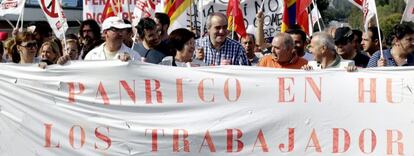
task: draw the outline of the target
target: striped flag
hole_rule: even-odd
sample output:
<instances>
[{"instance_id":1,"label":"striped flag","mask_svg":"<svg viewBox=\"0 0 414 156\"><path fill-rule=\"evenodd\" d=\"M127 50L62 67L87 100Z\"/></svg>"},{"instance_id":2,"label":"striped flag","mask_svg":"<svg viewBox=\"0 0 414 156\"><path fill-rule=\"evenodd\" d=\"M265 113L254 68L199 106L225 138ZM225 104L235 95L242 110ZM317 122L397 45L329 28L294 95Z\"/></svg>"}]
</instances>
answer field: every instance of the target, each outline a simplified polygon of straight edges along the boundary
<instances>
[{"instance_id":1,"label":"striped flag","mask_svg":"<svg viewBox=\"0 0 414 156\"><path fill-rule=\"evenodd\" d=\"M191 4L191 0L165 0L164 3L164 11L170 18L170 23L169 32L178 28L187 28L189 24L189 16L187 16L186 12L188 12Z\"/></svg>"},{"instance_id":2,"label":"striped flag","mask_svg":"<svg viewBox=\"0 0 414 156\"><path fill-rule=\"evenodd\" d=\"M284 0L284 10L282 20L281 32L285 32L290 26L296 24L300 26L301 26L302 30L308 34L309 35L309 27L308 11L307 7L311 4L311 0Z\"/></svg>"},{"instance_id":3,"label":"striped flag","mask_svg":"<svg viewBox=\"0 0 414 156\"><path fill-rule=\"evenodd\" d=\"M281 32L285 32L289 27L290 25L294 25L296 22L296 0L284 0L284 9L282 19Z\"/></svg>"},{"instance_id":4,"label":"striped flag","mask_svg":"<svg viewBox=\"0 0 414 156\"><path fill-rule=\"evenodd\" d=\"M240 1L238 0L229 0L229 1L226 14L227 14L228 18L228 28L230 31L234 31L242 37L244 37L246 34L246 28L244 24L244 20L242 11L239 6L240 6Z\"/></svg>"},{"instance_id":5,"label":"striped flag","mask_svg":"<svg viewBox=\"0 0 414 156\"><path fill-rule=\"evenodd\" d=\"M107 18L109 17L119 15L117 14L122 13L122 5L117 3L119 2L117 1L111 0L107 0L106 5L105 3L104 9L102 13L102 21L103 21Z\"/></svg>"}]
</instances>

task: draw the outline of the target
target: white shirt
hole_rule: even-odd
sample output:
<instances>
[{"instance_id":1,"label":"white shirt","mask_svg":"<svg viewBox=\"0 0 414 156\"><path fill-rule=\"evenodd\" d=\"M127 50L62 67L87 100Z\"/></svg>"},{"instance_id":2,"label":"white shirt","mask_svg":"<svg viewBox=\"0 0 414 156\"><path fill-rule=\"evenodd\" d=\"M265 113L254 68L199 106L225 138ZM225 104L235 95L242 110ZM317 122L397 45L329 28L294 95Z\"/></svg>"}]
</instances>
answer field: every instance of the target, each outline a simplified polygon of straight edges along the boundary
<instances>
[{"instance_id":1,"label":"white shirt","mask_svg":"<svg viewBox=\"0 0 414 156\"><path fill-rule=\"evenodd\" d=\"M112 58L107 58L106 54L105 53L105 43L106 45L105 41L104 43L97 47L93 49L85 56L84 60L109 60L118 59L118 57L119 55L125 53L130 55L131 60L136 61L141 61L141 57L139 53L126 46L123 42L119 50L117 50L116 55Z\"/></svg>"}]
</instances>

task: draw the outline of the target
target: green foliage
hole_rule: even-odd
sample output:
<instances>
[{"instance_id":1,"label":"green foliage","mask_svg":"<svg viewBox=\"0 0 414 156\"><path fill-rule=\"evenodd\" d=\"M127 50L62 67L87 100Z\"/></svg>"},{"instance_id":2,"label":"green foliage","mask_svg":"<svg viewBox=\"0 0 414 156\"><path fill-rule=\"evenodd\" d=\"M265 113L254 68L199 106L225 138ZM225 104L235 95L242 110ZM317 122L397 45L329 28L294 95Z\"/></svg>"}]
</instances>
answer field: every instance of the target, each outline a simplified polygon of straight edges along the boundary
<instances>
[{"instance_id":1,"label":"green foliage","mask_svg":"<svg viewBox=\"0 0 414 156\"><path fill-rule=\"evenodd\" d=\"M393 14L386 16L382 18L380 18L380 27L383 32L384 36L384 37L388 37L392 30L395 25L400 23L402 17L401 13L393 13Z\"/></svg>"}]
</instances>

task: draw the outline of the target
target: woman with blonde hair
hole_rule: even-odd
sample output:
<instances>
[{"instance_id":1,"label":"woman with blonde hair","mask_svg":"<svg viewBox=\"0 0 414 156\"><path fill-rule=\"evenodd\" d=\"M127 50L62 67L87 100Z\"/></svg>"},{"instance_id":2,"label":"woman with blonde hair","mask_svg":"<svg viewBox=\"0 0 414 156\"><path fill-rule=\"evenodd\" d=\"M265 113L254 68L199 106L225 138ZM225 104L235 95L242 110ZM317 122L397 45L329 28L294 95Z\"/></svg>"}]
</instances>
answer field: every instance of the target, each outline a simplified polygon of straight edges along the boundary
<instances>
[{"instance_id":1,"label":"woman with blonde hair","mask_svg":"<svg viewBox=\"0 0 414 156\"><path fill-rule=\"evenodd\" d=\"M59 47L56 42L52 41L47 41L43 43L39 49L39 56L42 62L44 62L48 64L48 65L55 64L56 64L58 59L61 55L61 51L60 51Z\"/></svg>"}]
</instances>

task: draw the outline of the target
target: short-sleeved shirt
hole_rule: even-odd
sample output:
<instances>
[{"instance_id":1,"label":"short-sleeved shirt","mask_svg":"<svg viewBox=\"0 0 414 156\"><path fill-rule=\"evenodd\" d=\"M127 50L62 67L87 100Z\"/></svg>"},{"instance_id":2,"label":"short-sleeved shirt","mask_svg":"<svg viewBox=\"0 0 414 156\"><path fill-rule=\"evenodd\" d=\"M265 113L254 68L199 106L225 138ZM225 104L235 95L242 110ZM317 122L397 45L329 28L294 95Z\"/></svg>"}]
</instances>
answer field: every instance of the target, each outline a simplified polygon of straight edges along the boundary
<instances>
[{"instance_id":1,"label":"short-sleeved shirt","mask_svg":"<svg viewBox=\"0 0 414 156\"><path fill-rule=\"evenodd\" d=\"M391 54L391 49L390 49L383 50L383 56L386 61L386 66L398 66ZM367 67L377 67L377 63L381 56L381 52L379 51L378 51L374 53L370 59ZM407 57L407 59L406 64L402 65L403 66L414 66L414 56L413 54L409 54Z\"/></svg>"},{"instance_id":2,"label":"short-sleeved shirt","mask_svg":"<svg viewBox=\"0 0 414 156\"><path fill-rule=\"evenodd\" d=\"M205 56L204 57L204 61L206 65L220 65L222 60L229 60L231 65L250 65L250 63L245 53L244 49L240 43L234 40L227 38L226 39L222 46L217 50L212 46L209 36L200 39L196 41L198 46L203 47Z\"/></svg>"},{"instance_id":3,"label":"short-sleeved shirt","mask_svg":"<svg viewBox=\"0 0 414 156\"><path fill-rule=\"evenodd\" d=\"M154 49L146 49L143 44L144 43L137 43L133 45L133 50L138 52L141 56L141 57L145 58L145 62L156 64L159 64L166 55L162 52L158 50Z\"/></svg>"},{"instance_id":4,"label":"short-sleeved shirt","mask_svg":"<svg viewBox=\"0 0 414 156\"><path fill-rule=\"evenodd\" d=\"M297 57L293 58L291 62L287 64L281 64L277 62L275 56L273 55L266 55L268 56L264 56L257 65L263 67L281 68L294 69L301 69L302 66L307 64L308 62L307 60L301 57Z\"/></svg>"},{"instance_id":5,"label":"short-sleeved shirt","mask_svg":"<svg viewBox=\"0 0 414 156\"><path fill-rule=\"evenodd\" d=\"M112 58L107 58L104 48L105 48L105 43L104 43L99 46L93 49L86 55L84 60L109 60L117 58L122 53L126 53L130 55L131 60L135 61L139 61L141 60L141 56L136 51L132 50L124 44L122 44L116 55Z\"/></svg>"}]
</instances>

